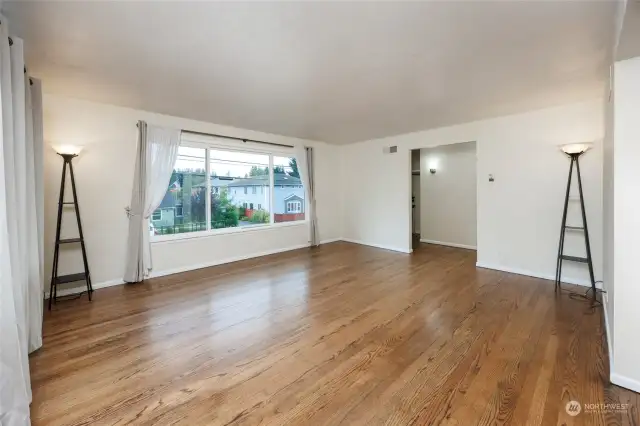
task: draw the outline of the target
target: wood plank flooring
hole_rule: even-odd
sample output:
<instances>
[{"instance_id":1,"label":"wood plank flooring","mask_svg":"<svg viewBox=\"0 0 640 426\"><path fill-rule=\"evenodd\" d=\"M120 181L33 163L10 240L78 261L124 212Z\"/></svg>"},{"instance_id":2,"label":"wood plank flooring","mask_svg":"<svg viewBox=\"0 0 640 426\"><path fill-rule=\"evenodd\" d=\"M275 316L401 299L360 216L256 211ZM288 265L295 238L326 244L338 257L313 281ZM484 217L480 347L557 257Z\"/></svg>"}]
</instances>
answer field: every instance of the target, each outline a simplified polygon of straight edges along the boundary
<instances>
[{"instance_id":1,"label":"wood plank flooring","mask_svg":"<svg viewBox=\"0 0 640 426\"><path fill-rule=\"evenodd\" d=\"M608 369L601 310L591 310L588 304L566 297L556 298L550 281L475 268L475 252L423 244L411 255L340 242L306 249L96 291L93 303L83 299L59 303L44 321L44 347L31 357L33 395L32 420L34 425L432 425L639 425L639 395L607 383ZM627 409L588 411L585 404L628 403ZM571 399L582 403L582 413L571 417L564 408Z\"/></svg>"}]
</instances>

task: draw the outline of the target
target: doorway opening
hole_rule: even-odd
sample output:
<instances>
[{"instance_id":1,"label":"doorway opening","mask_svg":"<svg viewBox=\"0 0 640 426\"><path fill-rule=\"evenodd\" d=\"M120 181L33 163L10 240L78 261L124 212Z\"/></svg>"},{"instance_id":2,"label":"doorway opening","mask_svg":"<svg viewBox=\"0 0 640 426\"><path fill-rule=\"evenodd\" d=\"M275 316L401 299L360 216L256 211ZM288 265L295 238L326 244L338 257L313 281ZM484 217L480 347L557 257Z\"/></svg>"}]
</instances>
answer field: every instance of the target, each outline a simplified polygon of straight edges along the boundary
<instances>
[{"instance_id":1,"label":"doorway opening","mask_svg":"<svg viewBox=\"0 0 640 426\"><path fill-rule=\"evenodd\" d=\"M416 249L420 241L420 177L421 173L420 160L420 149L415 150L411 150L411 205L412 209L411 228L411 234L412 248Z\"/></svg>"},{"instance_id":2,"label":"doorway opening","mask_svg":"<svg viewBox=\"0 0 640 426\"><path fill-rule=\"evenodd\" d=\"M477 165L476 142L465 142L426 148L411 150L411 204L412 208L411 227L412 250L418 250L431 244L476 250L477 244Z\"/></svg>"}]
</instances>

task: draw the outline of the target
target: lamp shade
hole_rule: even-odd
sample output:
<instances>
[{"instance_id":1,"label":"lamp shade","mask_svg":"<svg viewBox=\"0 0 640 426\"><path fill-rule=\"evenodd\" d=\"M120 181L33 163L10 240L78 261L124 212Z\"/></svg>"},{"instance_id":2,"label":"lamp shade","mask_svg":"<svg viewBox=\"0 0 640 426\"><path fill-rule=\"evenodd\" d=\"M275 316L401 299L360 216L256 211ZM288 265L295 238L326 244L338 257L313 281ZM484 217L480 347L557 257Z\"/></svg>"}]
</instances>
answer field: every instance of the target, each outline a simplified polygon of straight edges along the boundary
<instances>
[{"instance_id":1,"label":"lamp shade","mask_svg":"<svg viewBox=\"0 0 640 426\"><path fill-rule=\"evenodd\" d=\"M578 154L586 152L586 151L592 147L592 143L573 143L571 144L566 144L561 146L562 151L569 155L574 154Z\"/></svg>"},{"instance_id":2,"label":"lamp shade","mask_svg":"<svg viewBox=\"0 0 640 426\"><path fill-rule=\"evenodd\" d=\"M53 148L58 154L63 155L79 155L83 148L82 146L74 145L54 145Z\"/></svg>"}]
</instances>

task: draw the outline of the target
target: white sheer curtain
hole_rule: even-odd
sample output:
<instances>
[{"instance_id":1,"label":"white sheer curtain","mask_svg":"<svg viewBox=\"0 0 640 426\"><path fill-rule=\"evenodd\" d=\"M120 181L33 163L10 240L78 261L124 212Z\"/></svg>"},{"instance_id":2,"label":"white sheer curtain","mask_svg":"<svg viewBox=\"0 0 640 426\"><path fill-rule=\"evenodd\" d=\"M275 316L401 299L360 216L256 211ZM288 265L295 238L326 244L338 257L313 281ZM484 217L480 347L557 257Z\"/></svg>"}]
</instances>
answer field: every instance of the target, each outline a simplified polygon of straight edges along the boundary
<instances>
[{"instance_id":1,"label":"white sheer curtain","mask_svg":"<svg viewBox=\"0 0 640 426\"><path fill-rule=\"evenodd\" d=\"M0 84L1 104L0 125L1 129L0 172L0 424L9 426L29 424L29 406L31 399L28 354L42 346L42 309L43 293L42 267L43 210L41 172L38 168L42 166L42 109L40 83L36 80L32 86L25 70L23 40L14 37L10 47L5 17L0 17Z\"/></svg>"},{"instance_id":2,"label":"white sheer curtain","mask_svg":"<svg viewBox=\"0 0 640 426\"><path fill-rule=\"evenodd\" d=\"M312 247L319 245L319 236L316 212L316 204L314 170L314 155L312 147L297 147L295 151L295 155L298 168L305 190L308 202L308 209L307 214L310 225L310 234L309 241Z\"/></svg>"},{"instance_id":3,"label":"white sheer curtain","mask_svg":"<svg viewBox=\"0 0 640 426\"><path fill-rule=\"evenodd\" d=\"M166 192L174 165L177 158L180 141L180 130L163 128L149 125L143 121L138 121L138 142L134 180L131 203L128 209L129 221L129 230L127 246L127 260L124 278L124 282L138 282L143 280L152 269L152 263L149 236L149 217L160 204Z\"/></svg>"}]
</instances>

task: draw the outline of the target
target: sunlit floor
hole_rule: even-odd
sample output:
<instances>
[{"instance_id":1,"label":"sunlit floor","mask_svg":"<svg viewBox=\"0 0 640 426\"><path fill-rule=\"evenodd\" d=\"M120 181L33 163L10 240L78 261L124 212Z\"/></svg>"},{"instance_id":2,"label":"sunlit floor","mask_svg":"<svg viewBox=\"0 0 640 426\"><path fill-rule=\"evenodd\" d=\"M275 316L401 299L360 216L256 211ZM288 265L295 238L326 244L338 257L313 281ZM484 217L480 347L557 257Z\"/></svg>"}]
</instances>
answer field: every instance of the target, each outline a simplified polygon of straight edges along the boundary
<instances>
[{"instance_id":1,"label":"sunlit floor","mask_svg":"<svg viewBox=\"0 0 640 426\"><path fill-rule=\"evenodd\" d=\"M93 303L83 299L59 303L53 312L46 315L44 345L31 359L33 393L32 418L34 425L98 425L149 424L218 425L291 424L397 425L552 424L638 424L639 396L609 384L601 312L580 301L555 296L552 282L475 268L475 251L425 245L411 255L340 242L306 249L96 291ZM620 411L589 411L584 404L607 403L630 404ZM574 418L565 408L572 399L586 407Z\"/></svg>"}]
</instances>

